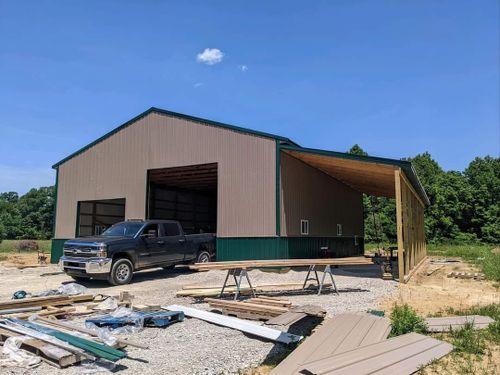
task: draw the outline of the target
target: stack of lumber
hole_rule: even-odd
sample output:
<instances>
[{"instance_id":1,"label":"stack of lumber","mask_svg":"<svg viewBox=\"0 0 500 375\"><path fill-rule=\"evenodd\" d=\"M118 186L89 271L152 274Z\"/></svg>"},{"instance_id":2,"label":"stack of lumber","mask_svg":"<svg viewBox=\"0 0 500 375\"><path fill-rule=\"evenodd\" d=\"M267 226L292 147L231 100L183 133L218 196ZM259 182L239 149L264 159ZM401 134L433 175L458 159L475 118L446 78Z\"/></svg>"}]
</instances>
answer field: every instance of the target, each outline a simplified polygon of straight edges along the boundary
<instances>
[{"instance_id":1,"label":"stack of lumber","mask_svg":"<svg viewBox=\"0 0 500 375\"><path fill-rule=\"evenodd\" d=\"M218 297L220 294L222 287L220 286L201 286L194 285L190 286L185 286L180 290L176 292L176 297ZM289 290L301 290L303 286L303 283L278 283L274 284L262 284L253 286L254 292L257 293L262 293ZM236 286L230 286L225 288L224 295L230 295L236 293ZM240 287L240 295L251 295L251 287ZM311 283L308 288L312 287L317 289L317 285ZM323 287L330 287L332 283L325 283Z\"/></svg>"},{"instance_id":2,"label":"stack of lumber","mask_svg":"<svg viewBox=\"0 0 500 375\"><path fill-rule=\"evenodd\" d=\"M328 320L312 335L308 338L272 371L271 375L308 374L371 374L375 373L394 374L411 374L417 371L427 364L449 353L454 348L449 344L424 335L413 333L387 339L391 329L390 323L386 318L374 316L369 314L351 314L339 314Z\"/></svg>"},{"instance_id":3,"label":"stack of lumber","mask_svg":"<svg viewBox=\"0 0 500 375\"><path fill-rule=\"evenodd\" d=\"M277 298L260 296L256 298L252 298L242 301L231 301L207 298L206 300L211 308L221 311L223 315L233 316L246 319L266 321L270 324L283 325L289 325L309 315L319 317L324 317L326 313L323 309L315 306L293 306L291 302L286 300Z\"/></svg>"},{"instance_id":4,"label":"stack of lumber","mask_svg":"<svg viewBox=\"0 0 500 375\"><path fill-rule=\"evenodd\" d=\"M219 270L240 269L263 268L269 267L273 268L282 267L304 267L313 265L320 266L338 266L361 265L373 265L372 259L365 257L348 257L346 258L331 258L309 259L287 259L265 260L228 261L222 262L194 263L196 264L190 266L191 269L203 271L208 270Z\"/></svg>"},{"instance_id":5,"label":"stack of lumber","mask_svg":"<svg viewBox=\"0 0 500 375\"><path fill-rule=\"evenodd\" d=\"M4 301L0 302L0 316L6 316L26 319L34 313L41 316L48 316L46 315L57 316L63 315L75 311L74 304L84 302L93 301L93 295L77 295L73 296L63 295L56 295L54 296L49 296L29 298Z\"/></svg>"}]
</instances>

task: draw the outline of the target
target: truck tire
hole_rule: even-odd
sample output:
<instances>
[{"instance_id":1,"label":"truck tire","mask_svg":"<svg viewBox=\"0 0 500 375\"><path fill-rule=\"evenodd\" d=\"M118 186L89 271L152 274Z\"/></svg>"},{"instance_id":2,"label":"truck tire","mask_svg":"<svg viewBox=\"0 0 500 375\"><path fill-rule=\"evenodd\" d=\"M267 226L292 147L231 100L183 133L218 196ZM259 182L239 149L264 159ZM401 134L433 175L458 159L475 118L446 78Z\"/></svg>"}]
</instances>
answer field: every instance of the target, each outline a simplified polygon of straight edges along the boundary
<instances>
[{"instance_id":1,"label":"truck tire","mask_svg":"<svg viewBox=\"0 0 500 375\"><path fill-rule=\"evenodd\" d=\"M113 285L123 285L128 284L131 280L133 276L133 266L130 260L124 258L120 258L115 260L112 265L110 274L108 278L108 282Z\"/></svg>"},{"instance_id":2,"label":"truck tire","mask_svg":"<svg viewBox=\"0 0 500 375\"><path fill-rule=\"evenodd\" d=\"M206 263L210 262L211 258L210 254L208 251L202 250L198 253L198 255L195 262L198 263Z\"/></svg>"}]
</instances>

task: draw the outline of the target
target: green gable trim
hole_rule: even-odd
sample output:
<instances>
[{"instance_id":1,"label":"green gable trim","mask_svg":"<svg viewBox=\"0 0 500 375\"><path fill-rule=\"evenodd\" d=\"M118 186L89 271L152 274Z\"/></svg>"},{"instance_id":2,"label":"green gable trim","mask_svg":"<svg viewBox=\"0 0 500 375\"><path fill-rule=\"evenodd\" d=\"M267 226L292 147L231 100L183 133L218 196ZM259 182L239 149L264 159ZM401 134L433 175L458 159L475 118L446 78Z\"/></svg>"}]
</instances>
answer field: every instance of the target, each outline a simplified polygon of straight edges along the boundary
<instances>
[{"instance_id":1,"label":"green gable trim","mask_svg":"<svg viewBox=\"0 0 500 375\"><path fill-rule=\"evenodd\" d=\"M346 153L324 150L299 147L285 145L281 145L281 150L287 150L318 155L329 156L343 159L354 160L364 162L382 164L394 166L401 168L409 179L413 186L427 205L431 204L430 203L429 199L419 179L413 166L409 161L385 158L379 157L358 155Z\"/></svg>"},{"instance_id":2,"label":"green gable trim","mask_svg":"<svg viewBox=\"0 0 500 375\"><path fill-rule=\"evenodd\" d=\"M52 166L52 168L56 168L67 161L80 154L97 144L103 141L111 136L150 114L151 113L155 113L162 114L191 121L223 128L251 135L273 139L298 146L296 143L285 137L241 127L197 117L175 112L153 107L142 113L107 133L101 137L61 160Z\"/></svg>"},{"instance_id":3,"label":"green gable trim","mask_svg":"<svg viewBox=\"0 0 500 375\"><path fill-rule=\"evenodd\" d=\"M58 263L59 259L63 254L63 248L64 242L68 240L69 239L52 239L51 246L51 260L50 258L51 263Z\"/></svg>"}]
</instances>

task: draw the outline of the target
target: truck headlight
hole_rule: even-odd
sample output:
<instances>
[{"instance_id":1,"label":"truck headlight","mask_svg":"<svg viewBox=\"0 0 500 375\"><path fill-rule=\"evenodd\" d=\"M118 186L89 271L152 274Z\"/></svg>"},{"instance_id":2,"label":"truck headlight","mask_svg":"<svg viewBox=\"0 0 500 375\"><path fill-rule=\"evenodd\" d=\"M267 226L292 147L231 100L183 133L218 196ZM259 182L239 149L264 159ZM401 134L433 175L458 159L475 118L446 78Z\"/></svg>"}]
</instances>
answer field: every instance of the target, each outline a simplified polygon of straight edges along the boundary
<instances>
[{"instance_id":1,"label":"truck headlight","mask_svg":"<svg viewBox=\"0 0 500 375\"><path fill-rule=\"evenodd\" d=\"M107 245L103 244L101 244L98 249L98 257L101 257L106 258L107 256Z\"/></svg>"}]
</instances>

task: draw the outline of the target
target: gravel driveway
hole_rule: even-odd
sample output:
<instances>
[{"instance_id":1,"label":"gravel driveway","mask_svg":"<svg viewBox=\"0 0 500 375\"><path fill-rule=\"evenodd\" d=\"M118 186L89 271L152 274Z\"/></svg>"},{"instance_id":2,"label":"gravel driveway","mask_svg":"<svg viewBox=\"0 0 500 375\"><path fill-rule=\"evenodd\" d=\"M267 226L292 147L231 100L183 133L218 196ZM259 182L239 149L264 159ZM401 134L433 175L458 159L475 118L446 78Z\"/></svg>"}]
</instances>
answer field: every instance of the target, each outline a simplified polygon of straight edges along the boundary
<instances>
[{"instance_id":1,"label":"gravel driveway","mask_svg":"<svg viewBox=\"0 0 500 375\"><path fill-rule=\"evenodd\" d=\"M149 349L128 348L129 358L119 361L120 374L228 374L239 373L245 369L257 366L267 359L283 351L282 345L248 336L238 331L221 327L195 319L187 319L164 329L148 328L132 336L134 341L149 344ZM329 293L319 296L311 292L299 294L287 294L286 298L298 305L305 304L312 304L322 306L330 316L347 311L365 311L372 308L376 308L381 299L395 292L398 283L391 281L383 281L380 277L380 268L376 266L360 266L335 269L335 279L341 295ZM135 295L134 304L155 303L163 305L176 304L189 306L196 302L191 297L177 298L174 293L185 285L222 285L225 275L225 271L193 272L186 269L177 269L173 271L156 270L144 271L136 274L131 284L120 287L112 287L103 282L89 282L84 284L94 293L117 295L124 289ZM41 277L42 273L57 271L57 267L52 265L47 267L20 269L0 267L0 300L10 299L14 292L21 289L31 293L59 287L63 282L69 282L73 280L65 275L57 275ZM293 270L285 274L265 273L254 269L250 274L252 284L303 282L306 272ZM82 368L74 366L59 371L45 363L34 369L0 368L1 374L82 374ZM308 321L294 328L294 333L306 333L311 327ZM194 307L208 310L208 304L198 302Z\"/></svg>"}]
</instances>

